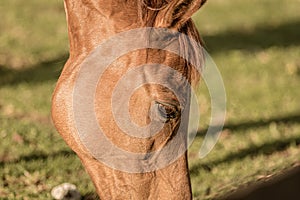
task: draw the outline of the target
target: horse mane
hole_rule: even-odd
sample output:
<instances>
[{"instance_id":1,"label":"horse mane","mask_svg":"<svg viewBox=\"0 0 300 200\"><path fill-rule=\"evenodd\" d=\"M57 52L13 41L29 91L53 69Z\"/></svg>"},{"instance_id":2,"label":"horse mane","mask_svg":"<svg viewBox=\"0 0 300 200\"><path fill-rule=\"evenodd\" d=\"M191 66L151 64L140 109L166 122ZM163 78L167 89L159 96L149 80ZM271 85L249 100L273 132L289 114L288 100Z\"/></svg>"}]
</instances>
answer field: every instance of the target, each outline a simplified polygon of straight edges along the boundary
<instances>
[{"instance_id":1,"label":"horse mane","mask_svg":"<svg viewBox=\"0 0 300 200\"><path fill-rule=\"evenodd\" d=\"M202 46L203 42L195 25L190 17L186 20L184 22L180 21L180 17L185 15L183 7L187 7L195 2L195 0L138 0L138 13L142 26L149 27L158 27L174 29L179 32L184 34L189 37L179 37L179 42L180 54L185 56L188 60L192 61L197 66L193 66L189 63L185 61L187 68L187 76L193 84L193 85L198 83L200 76L199 72L202 70L204 63L204 54ZM200 6L207 0L202 0ZM196 12L193 10L189 12Z\"/></svg>"},{"instance_id":2,"label":"horse mane","mask_svg":"<svg viewBox=\"0 0 300 200\"><path fill-rule=\"evenodd\" d=\"M141 2L143 5L145 7L150 10L154 11L158 11L163 9L166 8L169 2L170 1L151 1L141 0Z\"/></svg>"}]
</instances>

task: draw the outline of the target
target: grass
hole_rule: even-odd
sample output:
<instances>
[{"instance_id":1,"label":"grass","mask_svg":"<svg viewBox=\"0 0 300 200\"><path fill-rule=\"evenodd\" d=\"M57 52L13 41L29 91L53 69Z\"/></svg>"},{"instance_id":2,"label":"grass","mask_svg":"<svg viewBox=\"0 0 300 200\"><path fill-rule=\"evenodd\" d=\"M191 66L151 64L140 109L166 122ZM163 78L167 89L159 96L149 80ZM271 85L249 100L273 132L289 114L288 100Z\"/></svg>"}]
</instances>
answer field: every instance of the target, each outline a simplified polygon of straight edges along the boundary
<instances>
[{"instance_id":1,"label":"grass","mask_svg":"<svg viewBox=\"0 0 300 200\"><path fill-rule=\"evenodd\" d=\"M227 114L225 128L214 150L204 160L197 157L206 128L209 115L209 98L205 85L202 84L200 100L203 119L201 129L189 152L190 167L194 199L217 199L242 185L252 183L281 172L299 163L300 153L300 57L300 15L298 11L300 0L281 1L277 0L256 0L252 1L234 0L228 1L217 0L209 2L193 17L205 41L208 51L218 66L223 78L227 93ZM78 158L69 149L56 132L49 118L51 95L67 55L68 49L67 33L62 1L54 0L47 1L35 0L26 1L12 0L1 0L0 11L2 18L0 22L0 90L0 199L51 199L49 192L52 187L66 181L76 184L87 199L94 193L94 189Z\"/></svg>"}]
</instances>

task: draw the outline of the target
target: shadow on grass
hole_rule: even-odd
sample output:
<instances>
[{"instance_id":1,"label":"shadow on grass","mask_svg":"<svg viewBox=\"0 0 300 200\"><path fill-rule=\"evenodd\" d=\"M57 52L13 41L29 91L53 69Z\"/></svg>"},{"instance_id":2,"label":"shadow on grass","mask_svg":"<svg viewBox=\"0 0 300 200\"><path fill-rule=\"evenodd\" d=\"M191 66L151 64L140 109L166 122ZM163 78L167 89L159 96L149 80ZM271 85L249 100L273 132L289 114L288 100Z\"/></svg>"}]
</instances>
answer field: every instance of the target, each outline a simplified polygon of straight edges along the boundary
<instances>
[{"instance_id":1,"label":"shadow on grass","mask_svg":"<svg viewBox=\"0 0 300 200\"><path fill-rule=\"evenodd\" d=\"M190 167L190 173L195 176L200 172L199 168L200 169L208 170L209 171L214 167L218 165L223 163L227 163L242 159L249 156L254 157L258 155L270 155L276 152L281 152L293 145L299 146L300 144L300 137L293 137L289 138L285 138L275 141L267 143L257 146L253 146L249 148L245 149L243 149L235 153L232 153L221 159L213 161L206 163L202 163L196 164Z\"/></svg>"},{"instance_id":2,"label":"shadow on grass","mask_svg":"<svg viewBox=\"0 0 300 200\"><path fill-rule=\"evenodd\" d=\"M244 186L231 194L230 194L223 198L218 200L264 200L268 199L277 200L281 200L285 199L292 200L298 200L300 196L300 189L299 191L300 183L300 166L297 166L290 170L289 170L283 174L277 176L266 181L253 184L249 186Z\"/></svg>"},{"instance_id":3,"label":"shadow on grass","mask_svg":"<svg viewBox=\"0 0 300 200\"><path fill-rule=\"evenodd\" d=\"M267 26L259 26L252 30L235 30L214 35L208 36L202 36L207 46L208 51L212 53L223 52L234 49L252 50L269 48L270 47L286 47L294 45L300 45L300 21L291 21L291 22L275 26L265 25Z\"/></svg>"},{"instance_id":4,"label":"shadow on grass","mask_svg":"<svg viewBox=\"0 0 300 200\"><path fill-rule=\"evenodd\" d=\"M41 152L35 152L31 154L27 155L21 156L17 159L8 161L0 161L0 167L4 167L4 165L7 165L14 164L18 163L22 161L28 162L40 160L46 160L50 158L65 157L72 155L76 155L75 154L73 151L69 150L61 150L63 151L54 152L50 154L43 153Z\"/></svg>"},{"instance_id":5,"label":"shadow on grass","mask_svg":"<svg viewBox=\"0 0 300 200\"><path fill-rule=\"evenodd\" d=\"M228 155L224 158L207 163L201 163L191 166L190 171L191 175L198 175L200 169L211 170L211 168L222 163L235 161L249 156L253 157L259 155L271 155L272 153L284 151L292 145L300 146L300 137L293 137L289 138L283 138L277 141L274 141L269 143L265 143L259 146L253 146L247 149L240 150L239 152L233 153ZM257 128L265 126L269 126L272 123L282 123L286 124L291 123L300 123L300 115L294 114L296 115L292 115L284 117L271 118L267 120L262 120L254 122L248 122L237 124L229 124L224 126L224 129L228 129L233 131L250 129L251 128ZM201 130L197 135L197 137L202 136L208 131L206 130Z\"/></svg>"},{"instance_id":6,"label":"shadow on grass","mask_svg":"<svg viewBox=\"0 0 300 200\"><path fill-rule=\"evenodd\" d=\"M89 194L85 194L82 198L82 200L100 200L100 199L96 193L87 193Z\"/></svg>"},{"instance_id":7,"label":"shadow on grass","mask_svg":"<svg viewBox=\"0 0 300 200\"><path fill-rule=\"evenodd\" d=\"M64 150L56 152L50 154L46 154L41 152L36 152L28 155L22 156L21 155L18 159L9 161L0 161L0 168L4 167L6 165L13 165L15 164L23 161L28 162L40 160L54 159L60 157L76 156L76 155L73 151L69 150ZM86 193L82 198L82 200L100 200L100 199L96 193Z\"/></svg>"},{"instance_id":8,"label":"shadow on grass","mask_svg":"<svg viewBox=\"0 0 300 200\"><path fill-rule=\"evenodd\" d=\"M57 80L60 74L64 64L66 61L68 57L68 55L63 55L59 57L45 62L43 62L38 64L22 70L15 70L4 66L0 66L0 86L5 85L15 85L17 84L26 82L27 83L39 83L53 80Z\"/></svg>"},{"instance_id":9,"label":"shadow on grass","mask_svg":"<svg viewBox=\"0 0 300 200\"><path fill-rule=\"evenodd\" d=\"M272 123L281 123L285 124L294 123L300 123L300 114L294 114L292 115L280 117L276 117L263 120L254 121L250 122L244 122L236 124L225 124L223 128L223 129L227 129L232 131L236 131L254 128L258 128L266 126L268 126ZM204 133L205 135L207 131L207 129L203 129L205 130L201 130L197 133L197 137L203 137Z\"/></svg>"}]
</instances>

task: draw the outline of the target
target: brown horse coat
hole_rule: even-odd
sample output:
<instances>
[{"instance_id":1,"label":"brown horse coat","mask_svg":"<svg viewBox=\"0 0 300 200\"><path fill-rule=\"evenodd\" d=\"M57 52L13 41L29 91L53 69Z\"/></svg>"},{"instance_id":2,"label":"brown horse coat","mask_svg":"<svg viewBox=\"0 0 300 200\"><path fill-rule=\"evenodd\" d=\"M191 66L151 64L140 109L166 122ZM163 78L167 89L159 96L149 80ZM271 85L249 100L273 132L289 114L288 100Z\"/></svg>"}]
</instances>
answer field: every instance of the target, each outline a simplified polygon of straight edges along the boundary
<instances>
[{"instance_id":1,"label":"brown horse coat","mask_svg":"<svg viewBox=\"0 0 300 200\"><path fill-rule=\"evenodd\" d=\"M192 198L187 159L187 153L185 153L165 168L143 173L128 173L108 167L93 157L79 139L75 124L73 110L73 96L74 85L82 62L99 44L112 36L121 32L141 27L162 27L182 32L200 42L200 38L194 25L190 19L193 13L199 9L206 0L100 0L65 0L65 5L70 44L70 56L59 79L53 96L52 115L55 126L68 145L76 152L90 176L101 199L187 199ZM161 50L145 49L132 52L119 58L106 70L98 84L95 99L101 99L101 102L95 102L96 114L107 137L117 146L130 152L150 152L162 147L168 143L176 132L178 126L179 116L173 116L165 125L162 131L154 136L144 139L131 137L123 133L115 125L112 113L108 110L112 96L111 92L114 88L117 82L125 72L139 65L147 63L160 63L170 66L182 74L191 82L196 79L195 73L183 59L171 53ZM145 85L135 91L130 100L129 107L131 118L135 123L142 126L148 123L150 119L148 114L152 101L166 102L167 105L177 101L176 96L162 86L154 85ZM158 77L170 79L171 74L162 74ZM164 106L164 110L168 110L169 106L160 105ZM144 77L148 76L146 71Z\"/></svg>"}]
</instances>

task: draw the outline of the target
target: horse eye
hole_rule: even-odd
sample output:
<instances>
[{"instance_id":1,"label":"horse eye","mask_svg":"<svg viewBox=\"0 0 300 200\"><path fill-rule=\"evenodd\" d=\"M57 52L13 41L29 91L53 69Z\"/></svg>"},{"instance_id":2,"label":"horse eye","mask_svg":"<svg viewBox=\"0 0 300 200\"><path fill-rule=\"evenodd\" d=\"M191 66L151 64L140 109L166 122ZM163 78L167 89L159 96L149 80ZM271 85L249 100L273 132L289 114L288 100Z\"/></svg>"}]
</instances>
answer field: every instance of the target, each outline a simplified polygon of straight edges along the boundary
<instances>
[{"instance_id":1,"label":"horse eye","mask_svg":"<svg viewBox=\"0 0 300 200\"><path fill-rule=\"evenodd\" d=\"M170 119L174 119L178 117L179 113L178 108L177 110L176 106L171 105L167 104L163 104L158 102L155 102L154 107L155 116L159 119L160 119L165 122L169 121Z\"/></svg>"}]
</instances>

